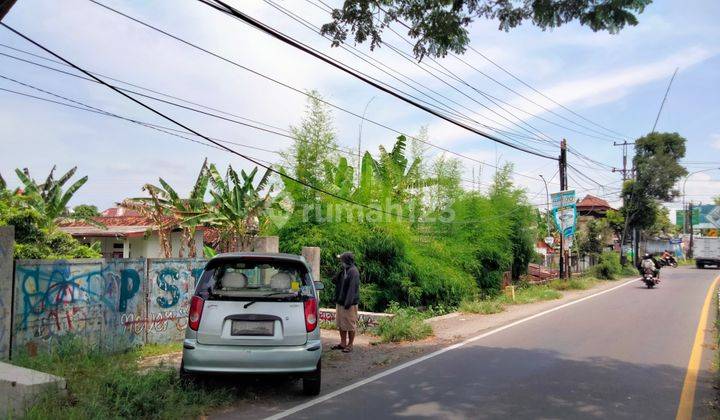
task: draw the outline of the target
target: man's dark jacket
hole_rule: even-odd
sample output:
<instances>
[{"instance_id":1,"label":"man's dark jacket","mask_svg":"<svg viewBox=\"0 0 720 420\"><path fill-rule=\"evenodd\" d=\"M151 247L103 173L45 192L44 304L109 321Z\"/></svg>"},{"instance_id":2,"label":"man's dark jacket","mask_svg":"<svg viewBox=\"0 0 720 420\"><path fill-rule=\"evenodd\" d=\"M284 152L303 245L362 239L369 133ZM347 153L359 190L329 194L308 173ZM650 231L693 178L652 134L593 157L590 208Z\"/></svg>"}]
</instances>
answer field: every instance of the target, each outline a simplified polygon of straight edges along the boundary
<instances>
[{"instance_id":1,"label":"man's dark jacket","mask_svg":"<svg viewBox=\"0 0 720 420\"><path fill-rule=\"evenodd\" d=\"M352 253L346 252L341 255L340 259L343 265L341 269L332 280L335 285L335 302L347 309L359 303L359 285L360 281L359 272L354 262L354 257Z\"/></svg>"}]
</instances>

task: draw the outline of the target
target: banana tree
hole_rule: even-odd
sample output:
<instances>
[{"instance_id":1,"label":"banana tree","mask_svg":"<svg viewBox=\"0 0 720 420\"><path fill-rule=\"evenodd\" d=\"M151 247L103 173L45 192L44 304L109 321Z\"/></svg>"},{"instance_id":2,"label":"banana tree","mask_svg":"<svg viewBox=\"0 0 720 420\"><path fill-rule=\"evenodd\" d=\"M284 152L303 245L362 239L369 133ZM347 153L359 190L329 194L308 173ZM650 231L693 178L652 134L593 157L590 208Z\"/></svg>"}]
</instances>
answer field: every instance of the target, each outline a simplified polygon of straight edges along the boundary
<instances>
[{"instance_id":1,"label":"banana tree","mask_svg":"<svg viewBox=\"0 0 720 420\"><path fill-rule=\"evenodd\" d=\"M377 160L373 160L373 169L379 185L380 197L384 199L389 198L394 202L399 203L407 203L412 194L412 190L425 186L420 171L421 160L417 158L410 163L405 155L405 150L407 141L404 135L398 137L393 149L389 152L382 146L380 146L380 154Z\"/></svg>"},{"instance_id":2,"label":"banana tree","mask_svg":"<svg viewBox=\"0 0 720 420\"><path fill-rule=\"evenodd\" d=\"M239 174L229 165L225 177L221 176L213 163L208 168L209 180L212 187L210 191L213 200L210 206L206 207L204 211L197 215L184 220L183 224L193 223L204 224L217 228L220 233L219 247L224 252L250 249L253 237L257 235L260 228L260 219L271 206L271 187L263 194L263 190L268 186L272 171L267 170L255 186L254 181L258 168L254 168L248 175L243 169Z\"/></svg>"},{"instance_id":3,"label":"banana tree","mask_svg":"<svg viewBox=\"0 0 720 420\"><path fill-rule=\"evenodd\" d=\"M327 187L332 192L342 197L348 197L352 194L354 186L353 181L353 168L349 165L347 160L345 157L341 157L336 165L328 161L324 161L325 180Z\"/></svg>"},{"instance_id":4,"label":"banana tree","mask_svg":"<svg viewBox=\"0 0 720 420\"><path fill-rule=\"evenodd\" d=\"M23 185L22 191L18 190L16 192L22 194L29 206L46 216L51 223L56 220L67 215L67 205L74 195L89 179L86 175L73 183L65 190L63 190L64 186L75 174L77 167L74 167L57 179L53 176L57 166L53 166L45 181L40 184L31 177L28 168L14 170L16 174ZM103 226L90 218L85 218L84 221L96 225Z\"/></svg>"}]
</instances>

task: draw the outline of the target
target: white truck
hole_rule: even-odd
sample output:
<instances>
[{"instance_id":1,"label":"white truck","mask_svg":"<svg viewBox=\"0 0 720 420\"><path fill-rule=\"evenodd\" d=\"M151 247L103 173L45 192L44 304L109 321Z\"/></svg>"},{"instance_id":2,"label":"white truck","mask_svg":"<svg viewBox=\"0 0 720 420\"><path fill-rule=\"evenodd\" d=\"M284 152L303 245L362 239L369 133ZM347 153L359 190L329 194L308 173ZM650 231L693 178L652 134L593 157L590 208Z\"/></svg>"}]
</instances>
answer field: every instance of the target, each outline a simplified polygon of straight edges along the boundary
<instances>
[{"instance_id":1,"label":"white truck","mask_svg":"<svg viewBox=\"0 0 720 420\"><path fill-rule=\"evenodd\" d=\"M712 265L720 268L720 238L714 237L695 237L693 240L693 254L697 268L704 268L708 265Z\"/></svg>"}]
</instances>

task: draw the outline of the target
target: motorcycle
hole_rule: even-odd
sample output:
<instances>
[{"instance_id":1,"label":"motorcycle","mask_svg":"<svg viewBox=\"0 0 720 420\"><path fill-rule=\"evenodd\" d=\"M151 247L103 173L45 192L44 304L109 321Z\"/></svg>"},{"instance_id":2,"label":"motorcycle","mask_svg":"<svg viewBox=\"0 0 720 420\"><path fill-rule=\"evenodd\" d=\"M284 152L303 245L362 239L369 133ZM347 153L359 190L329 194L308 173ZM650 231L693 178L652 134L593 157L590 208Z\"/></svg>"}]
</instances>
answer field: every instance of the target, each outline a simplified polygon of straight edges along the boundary
<instances>
[{"instance_id":1,"label":"motorcycle","mask_svg":"<svg viewBox=\"0 0 720 420\"><path fill-rule=\"evenodd\" d=\"M644 282L648 289L652 289L652 288L659 283L659 279L655 276L653 271L651 270L645 270L644 275L643 273L642 281Z\"/></svg>"},{"instance_id":2,"label":"motorcycle","mask_svg":"<svg viewBox=\"0 0 720 420\"><path fill-rule=\"evenodd\" d=\"M677 267L677 260L672 256L670 256L666 258L661 258L660 257L659 262L661 266L667 266L675 268Z\"/></svg>"}]
</instances>

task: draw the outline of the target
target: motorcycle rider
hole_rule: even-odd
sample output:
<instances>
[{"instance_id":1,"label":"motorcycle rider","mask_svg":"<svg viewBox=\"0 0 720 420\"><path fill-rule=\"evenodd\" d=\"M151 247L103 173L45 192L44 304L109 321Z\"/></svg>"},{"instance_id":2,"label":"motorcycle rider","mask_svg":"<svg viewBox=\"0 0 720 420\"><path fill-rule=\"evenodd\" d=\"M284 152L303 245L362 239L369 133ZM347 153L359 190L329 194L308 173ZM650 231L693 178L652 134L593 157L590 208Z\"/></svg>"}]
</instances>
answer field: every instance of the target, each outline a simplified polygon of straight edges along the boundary
<instances>
[{"instance_id":1,"label":"motorcycle rider","mask_svg":"<svg viewBox=\"0 0 720 420\"><path fill-rule=\"evenodd\" d=\"M677 263L676 262L674 257L670 251L665 249L661 257L665 262L667 266L668 265L672 266Z\"/></svg>"},{"instance_id":2,"label":"motorcycle rider","mask_svg":"<svg viewBox=\"0 0 720 420\"><path fill-rule=\"evenodd\" d=\"M644 274L649 271L653 273L653 275L659 283L659 275L660 269L659 264L649 253L645 253L642 260L640 265L641 269L641 274Z\"/></svg>"}]
</instances>

